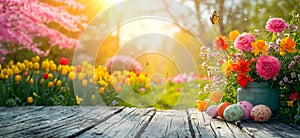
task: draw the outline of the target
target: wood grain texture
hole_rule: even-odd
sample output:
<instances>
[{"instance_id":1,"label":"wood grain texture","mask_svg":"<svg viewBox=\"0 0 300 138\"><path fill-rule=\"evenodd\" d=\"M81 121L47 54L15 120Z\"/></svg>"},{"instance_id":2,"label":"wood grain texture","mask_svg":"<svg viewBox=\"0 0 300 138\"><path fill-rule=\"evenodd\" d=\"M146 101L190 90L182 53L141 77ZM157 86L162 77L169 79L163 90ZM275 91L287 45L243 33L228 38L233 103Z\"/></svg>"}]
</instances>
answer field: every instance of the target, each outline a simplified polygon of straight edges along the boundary
<instances>
[{"instance_id":1,"label":"wood grain texture","mask_svg":"<svg viewBox=\"0 0 300 138\"><path fill-rule=\"evenodd\" d=\"M203 114L206 114L203 112L201 112L194 108L192 108L187 110L189 116L189 120L191 124L191 128L192 128L194 132L194 136L196 137L200 137L211 138L215 137L215 134L210 125L211 117L204 116Z\"/></svg>"},{"instance_id":2,"label":"wood grain texture","mask_svg":"<svg viewBox=\"0 0 300 138\"><path fill-rule=\"evenodd\" d=\"M125 108L122 112L112 117L96 126L90 130L80 135L79 137L135 137L139 134L140 134L143 129L148 123L153 116L155 112L155 108L142 108L144 109L138 108Z\"/></svg>"},{"instance_id":3,"label":"wood grain texture","mask_svg":"<svg viewBox=\"0 0 300 138\"><path fill-rule=\"evenodd\" d=\"M148 138L157 137L192 137L192 135L189 127L188 116L186 111L184 110L163 110L161 111L157 111L156 113L149 124L149 125L144 131L141 135L141 137L150 137Z\"/></svg>"},{"instance_id":4,"label":"wood grain texture","mask_svg":"<svg viewBox=\"0 0 300 138\"><path fill-rule=\"evenodd\" d=\"M218 137L225 137L244 138L253 137L257 138L282 137L290 137L295 138L300 136L300 129L299 125L286 124L275 120L269 120L268 122L258 123L250 120L250 121L239 122L233 123L227 122L219 118L212 118L204 112L199 112L197 109L193 108L186 110L157 110L153 108L140 108L118 107L94 106L60 106L46 107L27 106L23 107L16 107L10 108L4 107L0 107L0 137L133 137L138 138L151 137L202 137L207 138Z\"/></svg>"},{"instance_id":5,"label":"wood grain texture","mask_svg":"<svg viewBox=\"0 0 300 138\"><path fill-rule=\"evenodd\" d=\"M275 133L274 130L271 130L267 128L264 126L262 125L265 123L258 123L251 121L247 121L249 122L240 122L239 125L245 133L246 133L252 137L259 138L280 137L281 137L281 136Z\"/></svg>"}]
</instances>

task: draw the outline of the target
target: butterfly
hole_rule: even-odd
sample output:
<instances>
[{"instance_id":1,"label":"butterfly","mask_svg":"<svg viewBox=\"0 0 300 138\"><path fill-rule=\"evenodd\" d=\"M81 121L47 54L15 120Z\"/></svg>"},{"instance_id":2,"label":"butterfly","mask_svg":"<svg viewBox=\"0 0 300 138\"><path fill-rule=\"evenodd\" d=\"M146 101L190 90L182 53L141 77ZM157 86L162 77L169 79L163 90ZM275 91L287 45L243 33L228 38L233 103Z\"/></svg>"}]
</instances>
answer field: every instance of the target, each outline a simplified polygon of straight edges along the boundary
<instances>
[{"instance_id":1,"label":"butterfly","mask_svg":"<svg viewBox=\"0 0 300 138\"><path fill-rule=\"evenodd\" d=\"M218 16L216 11L215 10L210 18L210 22L211 20L212 24L217 24L220 20L220 16Z\"/></svg>"}]
</instances>

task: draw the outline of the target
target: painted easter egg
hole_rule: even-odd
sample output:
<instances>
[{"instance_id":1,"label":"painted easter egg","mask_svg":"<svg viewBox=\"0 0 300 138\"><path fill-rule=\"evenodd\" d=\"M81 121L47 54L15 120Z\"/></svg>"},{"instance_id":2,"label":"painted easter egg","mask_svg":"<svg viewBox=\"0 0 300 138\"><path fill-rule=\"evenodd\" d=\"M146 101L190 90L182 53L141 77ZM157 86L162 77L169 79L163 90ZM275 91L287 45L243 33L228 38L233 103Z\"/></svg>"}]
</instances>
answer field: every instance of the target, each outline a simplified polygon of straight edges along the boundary
<instances>
[{"instance_id":1,"label":"painted easter egg","mask_svg":"<svg viewBox=\"0 0 300 138\"><path fill-rule=\"evenodd\" d=\"M253 104L247 101L241 101L237 103L242 108L244 112L244 114L242 118L242 120L246 120L250 119L250 114L252 107L253 109Z\"/></svg>"},{"instance_id":2,"label":"painted easter egg","mask_svg":"<svg viewBox=\"0 0 300 138\"><path fill-rule=\"evenodd\" d=\"M227 109L225 109L223 114L225 119L226 120L230 122L235 122L241 120L244 114L244 112L242 108L243 107L238 106L240 105L235 104L234 105L230 105L225 108Z\"/></svg>"},{"instance_id":3,"label":"painted easter egg","mask_svg":"<svg viewBox=\"0 0 300 138\"><path fill-rule=\"evenodd\" d=\"M226 102L224 102L220 104L217 108L217 112L218 116L222 118L223 120L224 118L223 113L226 107L230 105L230 103Z\"/></svg>"},{"instance_id":4,"label":"painted easter egg","mask_svg":"<svg viewBox=\"0 0 300 138\"><path fill-rule=\"evenodd\" d=\"M250 118L257 122L264 122L269 120L272 114L272 112L270 108L268 106L260 104L261 105L257 105L253 107L250 113Z\"/></svg>"},{"instance_id":5,"label":"painted easter egg","mask_svg":"<svg viewBox=\"0 0 300 138\"><path fill-rule=\"evenodd\" d=\"M212 105L208 107L206 111L207 114L212 117L217 117L218 116L217 111L217 107L219 106L215 105Z\"/></svg>"}]
</instances>

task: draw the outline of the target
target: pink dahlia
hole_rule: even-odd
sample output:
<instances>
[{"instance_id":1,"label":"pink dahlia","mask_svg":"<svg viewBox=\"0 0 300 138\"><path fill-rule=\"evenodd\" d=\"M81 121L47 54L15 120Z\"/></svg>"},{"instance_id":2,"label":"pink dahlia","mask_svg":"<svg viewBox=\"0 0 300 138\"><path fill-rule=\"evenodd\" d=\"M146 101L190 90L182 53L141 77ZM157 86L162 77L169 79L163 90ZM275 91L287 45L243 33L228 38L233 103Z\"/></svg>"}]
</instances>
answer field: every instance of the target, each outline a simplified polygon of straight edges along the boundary
<instances>
[{"instance_id":1,"label":"pink dahlia","mask_svg":"<svg viewBox=\"0 0 300 138\"><path fill-rule=\"evenodd\" d=\"M257 61L256 68L258 75L266 80L276 77L279 71L280 71L281 65L278 59L272 56L260 56Z\"/></svg>"},{"instance_id":2,"label":"pink dahlia","mask_svg":"<svg viewBox=\"0 0 300 138\"><path fill-rule=\"evenodd\" d=\"M234 46L239 50L245 52L245 51L249 52L252 51L253 48L252 47L251 43L255 41L255 37L252 34L248 33L243 33L239 35L234 42Z\"/></svg>"},{"instance_id":3,"label":"pink dahlia","mask_svg":"<svg viewBox=\"0 0 300 138\"><path fill-rule=\"evenodd\" d=\"M278 33L279 33L286 29L288 26L282 18L270 18L266 23L266 27L265 25L266 30L271 32Z\"/></svg>"}]
</instances>

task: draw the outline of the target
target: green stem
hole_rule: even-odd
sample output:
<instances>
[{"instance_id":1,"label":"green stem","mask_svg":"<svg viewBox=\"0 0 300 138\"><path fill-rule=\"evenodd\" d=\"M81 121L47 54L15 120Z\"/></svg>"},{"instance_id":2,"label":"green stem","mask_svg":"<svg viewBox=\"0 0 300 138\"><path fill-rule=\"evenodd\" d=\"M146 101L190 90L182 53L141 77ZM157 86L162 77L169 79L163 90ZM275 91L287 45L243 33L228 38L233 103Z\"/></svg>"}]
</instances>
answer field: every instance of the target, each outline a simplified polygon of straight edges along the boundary
<instances>
[{"instance_id":1,"label":"green stem","mask_svg":"<svg viewBox=\"0 0 300 138\"><path fill-rule=\"evenodd\" d=\"M269 32L264 39L265 41L268 36L269 38L269 35L273 32Z\"/></svg>"}]
</instances>

